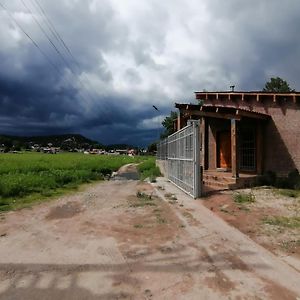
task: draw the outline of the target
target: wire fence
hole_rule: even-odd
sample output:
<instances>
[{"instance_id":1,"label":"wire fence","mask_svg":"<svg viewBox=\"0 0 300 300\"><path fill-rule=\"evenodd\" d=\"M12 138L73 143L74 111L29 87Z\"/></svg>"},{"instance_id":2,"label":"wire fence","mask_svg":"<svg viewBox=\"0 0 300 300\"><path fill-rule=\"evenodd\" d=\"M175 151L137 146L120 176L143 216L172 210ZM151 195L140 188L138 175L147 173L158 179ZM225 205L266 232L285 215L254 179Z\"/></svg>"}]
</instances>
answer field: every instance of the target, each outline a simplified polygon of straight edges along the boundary
<instances>
[{"instance_id":1,"label":"wire fence","mask_svg":"<svg viewBox=\"0 0 300 300\"><path fill-rule=\"evenodd\" d=\"M201 195L202 185L202 169L200 165L200 143L199 139L200 135L200 126L199 121L190 120L188 125L157 144L157 159L163 160L167 160L167 169L168 179L178 187L195 198L199 197Z\"/></svg>"},{"instance_id":2,"label":"wire fence","mask_svg":"<svg viewBox=\"0 0 300 300\"><path fill-rule=\"evenodd\" d=\"M164 139L159 142L158 141L157 148L157 159L162 160L167 160L168 152L168 138L166 138Z\"/></svg>"}]
</instances>

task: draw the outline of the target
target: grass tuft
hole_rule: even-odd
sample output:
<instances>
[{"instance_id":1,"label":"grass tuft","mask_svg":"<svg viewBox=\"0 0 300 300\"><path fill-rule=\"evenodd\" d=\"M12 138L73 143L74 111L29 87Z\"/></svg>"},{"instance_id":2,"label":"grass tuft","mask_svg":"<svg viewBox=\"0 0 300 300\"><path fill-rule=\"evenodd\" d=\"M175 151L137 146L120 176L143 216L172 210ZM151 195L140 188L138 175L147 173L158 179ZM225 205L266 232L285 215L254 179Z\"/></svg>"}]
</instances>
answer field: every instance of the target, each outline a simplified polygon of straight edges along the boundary
<instances>
[{"instance_id":1,"label":"grass tuft","mask_svg":"<svg viewBox=\"0 0 300 300\"><path fill-rule=\"evenodd\" d=\"M300 217L293 217L277 216L273 216L271 217L267 217L263 219L263 221L266 225L267 224L280 227L293 228L300 228Z\"/></svg>"},{"instance_id":2,"label":"grass tuft","mask_svg":"<svg viewBox=\"0 0 300 300\"><path fill-rule=\"evenodd\" d=\"M279 192L279 194L287 197L295 198L299 197L300 193L300 191L299 190L285 189L281 189L277 192Z\"/></svg>"},{"instance_id":3,"label":"grass tuft","mask_svg":"<svg viewBox=\"0 0 300 300\"><path fill-rule=\"evenodd\" d=\"M130 205L130 207L136 207L153 206L157 206L157 204L152 200L154 200L151 193L151 195L148 195L142 192L138 191L136 195L138 201L135 202Z\"/></svg>"},{"instance_id":4,"label":"grass tuft","mask_svg":"<svg viewBox=\"0 0 300 300\"><path fill-rule=\"evenodd\" d=\"M161 174L159 168L156 166L155 161L155 157L150 157L145 161L141 163L138 165L138 169L140 176L141 180L143 180L147 178L149 178L151 182L156 182L156 177L160 176Z\"/></svg>"},{"instance_id":5,"label":"grass tuft","mask_svg":"<svg viewBox=\"0 0 300 300\"><path fill-rule=\"evenodd\" d=\"M242 204L247 203L254 203L255 201L255 196L254 194L250 192L251 193L235 193L233 196L235 204L236 203Z\"/></svg>"},{"instance_id":6,"label":"grass tuft","mask_svg":"<svg viewBox=\"0 0 300 300\"><path fill-rule=\"evenodd\" d=\"M144 227L142 224L136 224L135 223L134 228L136 228L140 229Z\"/></svg>"}]
</instances>

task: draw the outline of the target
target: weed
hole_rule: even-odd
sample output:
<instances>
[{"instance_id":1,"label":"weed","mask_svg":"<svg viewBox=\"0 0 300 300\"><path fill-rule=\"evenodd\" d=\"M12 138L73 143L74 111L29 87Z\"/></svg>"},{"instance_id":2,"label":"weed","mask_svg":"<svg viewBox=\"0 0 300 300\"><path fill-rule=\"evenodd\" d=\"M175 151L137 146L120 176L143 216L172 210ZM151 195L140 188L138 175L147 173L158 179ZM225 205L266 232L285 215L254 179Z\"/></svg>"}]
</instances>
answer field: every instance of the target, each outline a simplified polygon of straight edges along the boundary
<instances>
[{"instance_id":1,"label":"weed","mask_svg":"<svg viewBox=\"0 0 300 300\"><path fill-rule=\"evenodd\" d=\"M144 198L149 196L143 192L139 191L138 190L136 194L137 198L141 198L139 199Z\"/></svg>"},{"instance_id":2,"label":"weed","mask_svg":"<svg viewBox=\"0 0 300 300\"><path fill-rule=\"evenodd\" d=\"M235 193L233 196L235 204L236 203L251 203L255 202L255 195L251 192L249 193Z\"/></svg>"},{"instance_id":3,"label":"weed","mask_svg":"<svg viewBox=\"0 0 300 300\"><path fill-rule=\"evenodd\" d=\"M286 189L280 189L279 191L279 195L280 194L287 197L296 198L300 195L300 191L296 190Z\"/></svg>"},{"instance_id":4,"label":"weed","mask_svg":"<svg viewBox=\"0 0 300 300\"><path fill-rule=\"evenodd\" d=\"M163 224L167 223L166 219L162 218L160 215L156 215L157 219L157 221L159 224Z\"/></svg>"},{"instance_id":5,"label":"weed","mask_svg":"<svg viewBox=\"0 0 300 300\"><path fill-rule=\"evenodd\" d=\"M138 207L153 206L158 206L154 203L152 202L148 202L147 201L143 202L140 202L131 204L130 207Z\"/></svg>"},{"instance_id":6,"label":"weed","mask_svg":"<svg viewBox=\"0 0 300 300\"><path fill-rule=\"evenodd\" d=\"M290 251L298 247L300 247L300 239L296 240L284 241L281 242L281 247L286 250Z\"/></svg>"},{"instance_id":7,"label":"weed","mask_svg":"<svg viewBox=\"0 0 300 300\"><path fill-rule=\"evenodd\" d=\"M177 201L175 200L169 200L168 202L173 205L177 204Z\"/></svg>"},{"instance_id":8,"label":"weed","mask_svg":"<svg viewBox=\"0 0 300 300\"><path fill-rule=\"evenodd\" d=\"M138 191L136 194L136 196L139 201L134 203L129 206L132 207L137 207L152 206L156 206L156 202L155 204L152 197L152 193L151 195L148 195L142 192Z\"/></svg>"},{"instance_id":9,"label":"weed","mask_svg":"<svg viewBox=\"0 0 300 300\"><path fill-rule=\"evenodd\" d=\"M190 213L186 211L184 211L183 214L183 216L188 218L193 219L193 215Z\"/></svg>"},{"instance_id":10,"label":"weed","mask_svg":"<svg viewBox=\"0 0 300 300\"><path fill-rule=\"evenodd\" d=\"M141 224L136 224L135 223L134 228L139 228L137 229L143 228L143 225Z\"/></svg>"},{"instance_id":11,"label":"weed","mask_svg":"<svg viewBox=\"0 0 300 300\"><path fill-rule=\"evenodd\" d=\"M152 175L149 177L149 181L152 183L155 183L156 181L156 177Z\"/></svg>"},{"instance_id":12,"label":"weed","mask_svg":"<svg viewBox=\"0 0 300 300\"><path fill-rule=\"evenodd\" d=\"M161 174L159 169L155 164L155 157L151 157L149 158L143 162L138 165L138 169L140 176L141 179L143 180L147 178L149 178L152 183L151 179L156 181L156 177L160 176Z\"/></svg>"},{"instance_id":13,"label":"weed","mask_svg":"<svg viewBox=\"0 0 300 300\"><path fill-rule=\"evenodd\" d=\"M267 217L263 219L263 221L266 225L267 224L280 227L293 228L300 228L300 217L293 217L277 216L273 216L271 217Z\"/></svg>"},{"instance_id":14,"label":"weed","mask_svg":"<svg viewBox=\"0 0 300 300\"><path fill-rule=\"evenodd\" d=\"M166 197L164 198L170 199L172 201L176 201L177 199L177 198L174 194L170 193L166 193L164 196Z\"/></svg>"}]
</instances>

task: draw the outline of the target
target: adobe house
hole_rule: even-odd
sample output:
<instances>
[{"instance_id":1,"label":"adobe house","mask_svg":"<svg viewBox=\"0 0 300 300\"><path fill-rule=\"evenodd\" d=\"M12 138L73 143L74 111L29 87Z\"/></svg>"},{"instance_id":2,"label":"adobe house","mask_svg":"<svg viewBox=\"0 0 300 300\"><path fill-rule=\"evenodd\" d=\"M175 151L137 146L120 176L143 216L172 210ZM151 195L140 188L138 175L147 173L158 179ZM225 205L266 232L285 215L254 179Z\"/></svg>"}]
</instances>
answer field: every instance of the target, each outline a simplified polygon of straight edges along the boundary
<instances>
[{"instance_id":1,"label":"adobe house","mask_svg":"<svg viewBox=\"0 0 300 300\"><path fill-rule=\"evenodd\" d=\"M203 168L203 184L214 188L240 187L252 184L256 177L267 171L273 171L279 176L285 176L294 169L300 170L300 93L289 93L247 92L196 92L195 95L200 104L175 104L179 111L178 118L175 126L177 130L183 128L189 119L201 119L201 164Z\"/></svg>"}]
</instances>

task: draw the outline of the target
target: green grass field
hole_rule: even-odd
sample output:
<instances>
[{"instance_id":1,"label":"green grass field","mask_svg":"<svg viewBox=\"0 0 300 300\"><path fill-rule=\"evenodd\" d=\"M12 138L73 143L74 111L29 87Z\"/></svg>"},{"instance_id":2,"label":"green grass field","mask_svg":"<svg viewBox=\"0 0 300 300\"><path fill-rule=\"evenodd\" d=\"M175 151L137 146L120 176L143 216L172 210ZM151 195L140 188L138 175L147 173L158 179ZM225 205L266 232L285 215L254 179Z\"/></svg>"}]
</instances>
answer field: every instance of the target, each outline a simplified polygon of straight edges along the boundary
<instances>
[{"instance_id":1,"label":"green grass field","mask_svg":"<svg viewBox=\"0 0 300 300\"><path fill-rule=\"evenodd\" d=\"M108 156L90 155L86 155L78 153L62 153L54 155L39 153L25 153L21 154L0 154L0 211L4 211L29 206L34 202L39 202L53 196L59 195L69 190L77 188L80 184L102 179L113 171L118 170L122 165L130 163L137 163L145 160L149 160L149 157Z\"/></svg>"}]
</instances>

